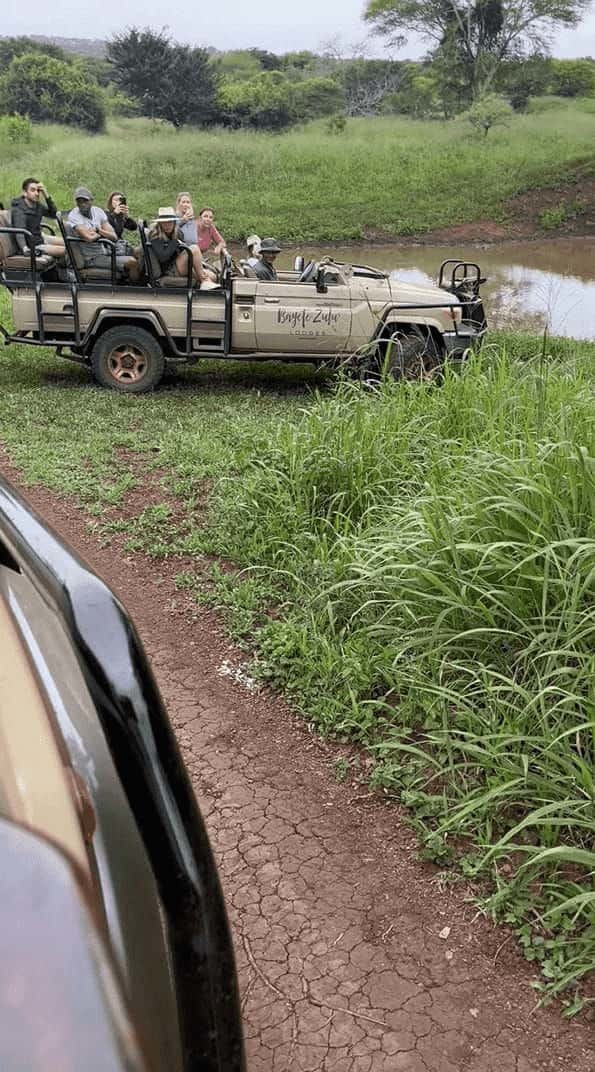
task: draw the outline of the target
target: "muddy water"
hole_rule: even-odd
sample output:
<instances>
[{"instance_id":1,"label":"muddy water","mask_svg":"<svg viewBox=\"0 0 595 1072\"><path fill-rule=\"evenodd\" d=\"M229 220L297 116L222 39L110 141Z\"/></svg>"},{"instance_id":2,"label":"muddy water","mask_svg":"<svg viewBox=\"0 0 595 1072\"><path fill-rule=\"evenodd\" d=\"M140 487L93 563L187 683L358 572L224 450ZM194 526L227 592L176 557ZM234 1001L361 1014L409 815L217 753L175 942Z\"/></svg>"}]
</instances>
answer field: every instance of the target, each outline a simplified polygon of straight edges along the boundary
<instances>
[{"instance_id":1,"label":"muddy water","mask_svg":"<svg viewBox=\"0 0 595 1072\"><path fill-rule=\"evenodd\" d=\"M401 278L418 282L435 280L438 267L443 260L454 257L477 261L488 281L481 290L485 294L491 326L519 326L541 330L547 324L549 333L584 339L595 339L595 238L585 239L565 239L481 247L463 246L368 246L346 247L330 250L303 248L306 259L331 254L338 260L367 264L384 269Z\"/></svg>"}]
</instances>

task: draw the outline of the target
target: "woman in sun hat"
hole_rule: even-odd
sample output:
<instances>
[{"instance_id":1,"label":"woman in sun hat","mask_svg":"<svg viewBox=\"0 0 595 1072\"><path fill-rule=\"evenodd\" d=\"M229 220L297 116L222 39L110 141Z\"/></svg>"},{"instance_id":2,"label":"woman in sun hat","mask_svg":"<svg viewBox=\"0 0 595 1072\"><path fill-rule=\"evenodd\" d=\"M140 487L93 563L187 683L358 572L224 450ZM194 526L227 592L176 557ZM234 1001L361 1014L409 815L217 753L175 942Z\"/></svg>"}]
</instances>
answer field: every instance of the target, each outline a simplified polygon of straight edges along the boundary
<instances>
[{"instance_id":1,"label":"woman in sun hat","mask_svg":"<svg viewBox=\"0 0 595 1072\"><path fill-rule=\"evenodd\" d=\"M247 265L253 268L259 263L260 255L261 238L256 234L252 234L247 237L246 242L249 254L249 256L246 261Z\"/></svg>"},{"instance_id":2,"label":"woman in sun hat","mask_svg":"<svg viewBox=\"0 0 595 1072\"><path fill-rule=\"evenodd\" d=\"M179 228L179 218L173 206L160 207L149 234L152 249L160 265L163 274L186 278L188 271L188 255L184 248L181 234ZM192 253L193 273L194 277L200 284L202 289L212 289L216 284L211 274L204 269L200 251L195 244L190 247Z\"/></svg>"}]
</instances>

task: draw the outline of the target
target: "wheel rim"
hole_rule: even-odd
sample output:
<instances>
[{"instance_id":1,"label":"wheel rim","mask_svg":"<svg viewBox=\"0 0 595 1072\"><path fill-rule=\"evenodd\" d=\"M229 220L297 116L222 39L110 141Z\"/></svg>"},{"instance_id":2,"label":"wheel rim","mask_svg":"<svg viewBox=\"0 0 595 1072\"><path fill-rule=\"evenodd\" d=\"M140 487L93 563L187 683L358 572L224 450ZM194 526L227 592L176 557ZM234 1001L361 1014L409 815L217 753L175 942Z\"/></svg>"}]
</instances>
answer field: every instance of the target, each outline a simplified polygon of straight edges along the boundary
<instances>
[{"instance_id":1,"label":"wheel rim","mask_svg":"<svg viewBox=\"0 0 595 1072\"><path fill-rule=\"evenodd\" d=\"M129 343L125 343L114 348L107 357L107 365L109 372L113 379L120 383L137 383L146 375L148 364L147 356L140 348Z\"/></svg>"}]
</instances>

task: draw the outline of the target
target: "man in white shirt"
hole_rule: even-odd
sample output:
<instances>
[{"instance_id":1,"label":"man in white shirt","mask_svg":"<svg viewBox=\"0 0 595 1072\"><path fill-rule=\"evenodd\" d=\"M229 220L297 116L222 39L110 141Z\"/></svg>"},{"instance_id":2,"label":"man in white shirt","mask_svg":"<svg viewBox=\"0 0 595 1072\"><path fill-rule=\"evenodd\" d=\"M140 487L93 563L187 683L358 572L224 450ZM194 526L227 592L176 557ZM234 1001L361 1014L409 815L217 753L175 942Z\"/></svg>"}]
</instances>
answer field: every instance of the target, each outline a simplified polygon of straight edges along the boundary
<instances>
[{"instance_id":1,"label":"man in white shirt","mask_svg":"<svg viewBox=\"0 0 595 1072\"><path fill-rule=\"evenodd\" d=\"M75 206L68 215L68 221L77 237L82 239L81 250L86 266L110 269L111 265L111 257L104 243L99 244L101 239L107 239L115 243L118 239L104 211L93 204L93 196L87 188L80 186L74 192ZM139 265L134 257L116 254L116 267L119 272L126 270L132 283L139 280Z\"/></svg>"}]
</instances>

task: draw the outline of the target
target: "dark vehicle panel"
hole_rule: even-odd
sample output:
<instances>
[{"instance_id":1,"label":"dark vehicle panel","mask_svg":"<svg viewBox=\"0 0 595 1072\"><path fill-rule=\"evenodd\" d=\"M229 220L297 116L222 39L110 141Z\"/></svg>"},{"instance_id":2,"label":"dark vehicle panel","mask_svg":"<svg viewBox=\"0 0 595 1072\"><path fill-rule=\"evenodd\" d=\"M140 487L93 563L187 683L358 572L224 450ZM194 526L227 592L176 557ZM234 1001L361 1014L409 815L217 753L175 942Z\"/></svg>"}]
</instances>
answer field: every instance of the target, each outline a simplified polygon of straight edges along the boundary
<instances>
[{"instance_id":1,"label":"dark vehicle panel","mask_svg":"<svg viewBox=\"0 0 595 1072\"><path fill-rule=\"evenodd\" d=\"M234 960L223 899L207 835L165 711L145 655L130 619L108 588L45 527L7 483L0 481L0 592L21 635L76 779L89 824L85 833L101 914L135 1024L147 1045L152 1067L160 1072L243 1072L244 1061Z\"/></svg>"}]
</instances>

